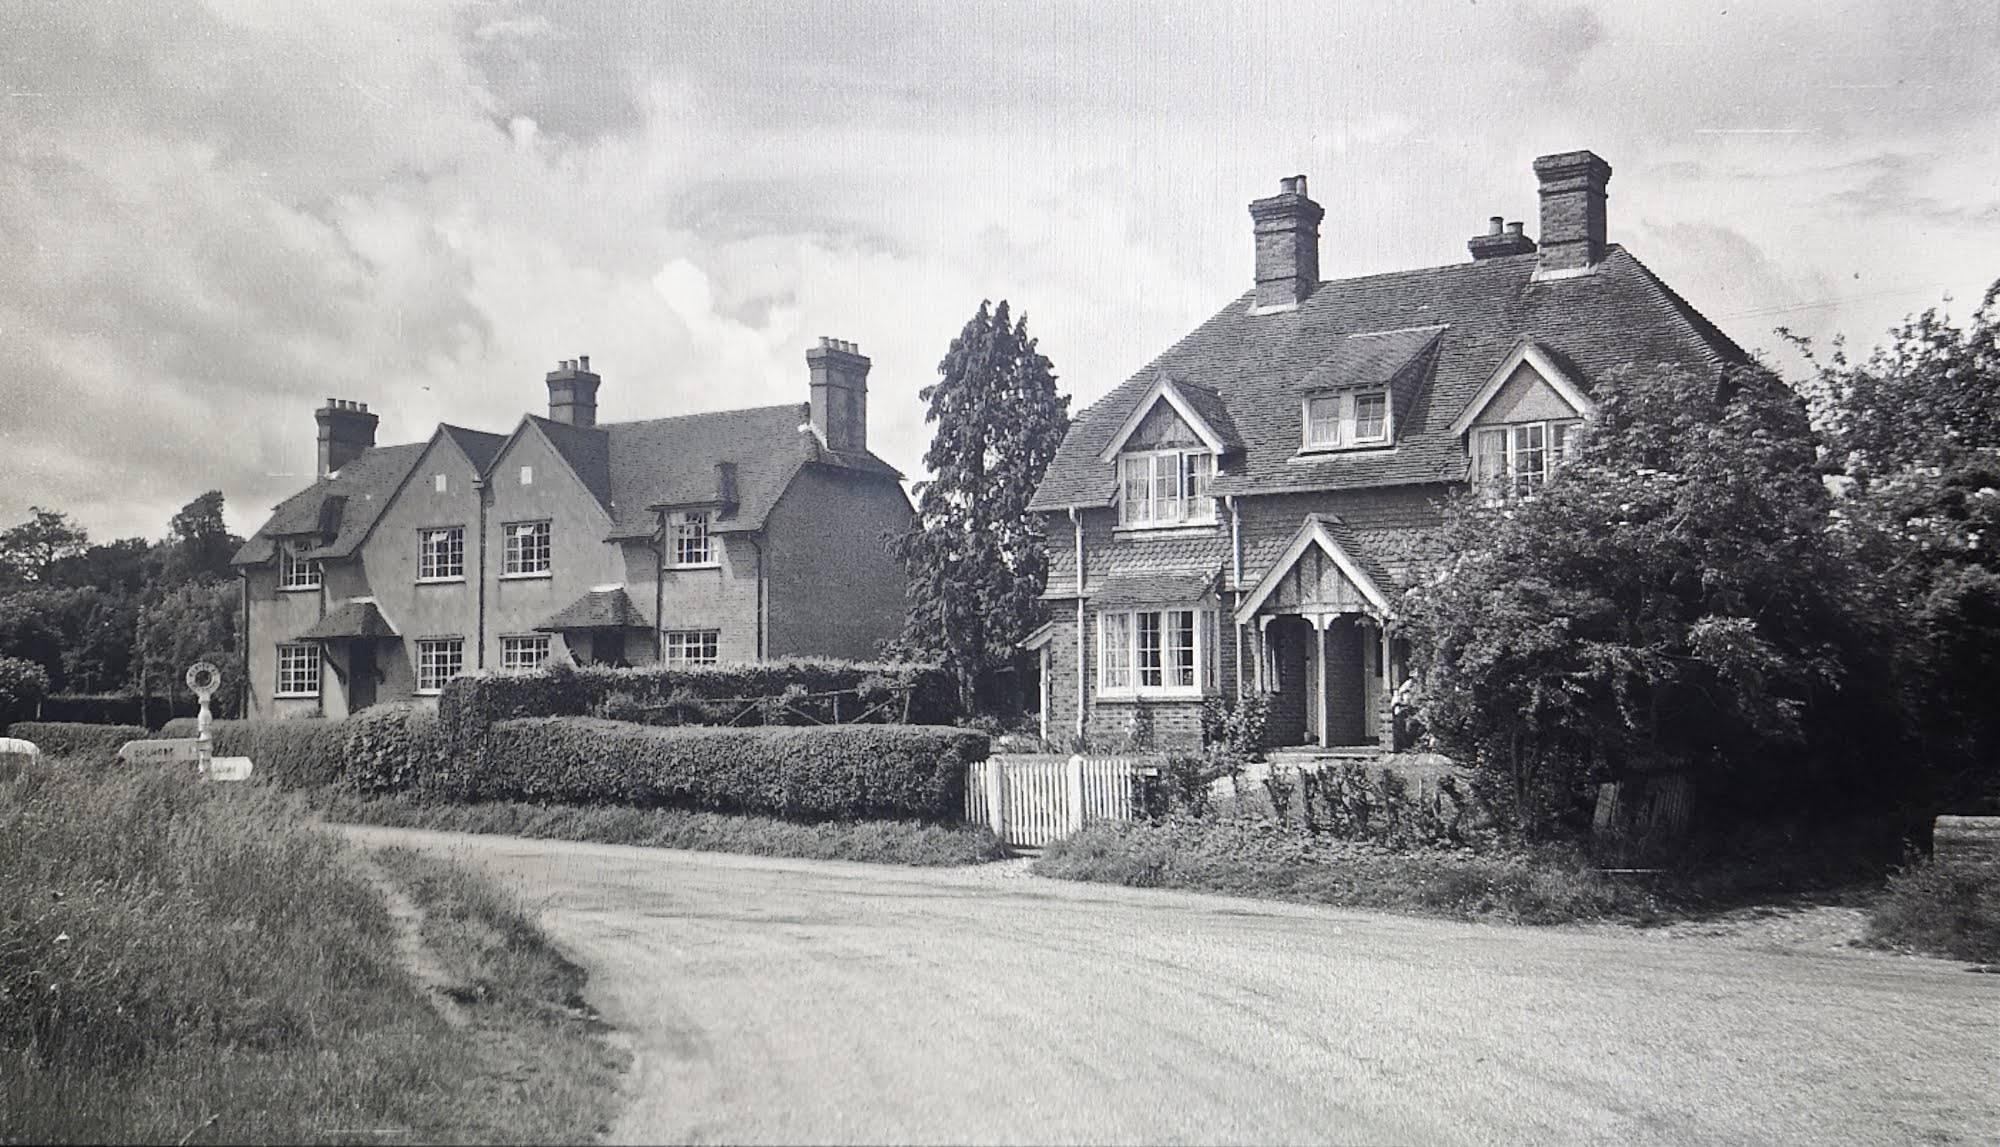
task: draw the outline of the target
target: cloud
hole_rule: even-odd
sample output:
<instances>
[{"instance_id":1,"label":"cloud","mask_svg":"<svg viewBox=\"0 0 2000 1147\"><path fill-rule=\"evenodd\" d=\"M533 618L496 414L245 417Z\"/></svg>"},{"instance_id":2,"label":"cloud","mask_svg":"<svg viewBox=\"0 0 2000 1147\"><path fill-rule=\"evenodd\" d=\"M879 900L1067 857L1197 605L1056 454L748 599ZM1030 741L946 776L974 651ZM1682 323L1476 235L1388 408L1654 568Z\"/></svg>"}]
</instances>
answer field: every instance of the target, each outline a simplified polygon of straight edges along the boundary
<instances>
[{"instance_id":1,"label":"cloud","mask_svg":"<svg viewBox=\"0 0 2000 1147\"><path fill-rule=\"evenodd\" d=\"M1700 307L1735 314L1909 286L1909 293L1808 312L1871 325L1948 287L1971 295L1993 274L1999 19L1986 6L1775 3L1722 13L1637 5L1417 3L1393 6L1067 4L888 6L834 0L677 6L637 0L285 3L274 0L72 0L0 16L9 49L0 142L0 525L34 502L71 509L98 534L160 533L173 510L206 487L225 490L234 528L248 530L311 469L314 407L327 396L362 399L383 414L383 441L416 440L439 420L503 430L546 401L540 378L557 359L589 354L604 374L603 417L631 418L805 398L804 350L820 334L855 340L874 360L871 440L914 478L928 435L916 394L980 300L1008 298L1030 324L1081 409L1241 291L1251 279L1247 201L1302 171L1328 210L1321 266L1335 276L1454 261L1487 214L1534 219L1533 154L1589 145L1615 164L1611 227ZM1763 126L1799 132L1770 137L1708 131Z\"/></svg>"}]
</instances>

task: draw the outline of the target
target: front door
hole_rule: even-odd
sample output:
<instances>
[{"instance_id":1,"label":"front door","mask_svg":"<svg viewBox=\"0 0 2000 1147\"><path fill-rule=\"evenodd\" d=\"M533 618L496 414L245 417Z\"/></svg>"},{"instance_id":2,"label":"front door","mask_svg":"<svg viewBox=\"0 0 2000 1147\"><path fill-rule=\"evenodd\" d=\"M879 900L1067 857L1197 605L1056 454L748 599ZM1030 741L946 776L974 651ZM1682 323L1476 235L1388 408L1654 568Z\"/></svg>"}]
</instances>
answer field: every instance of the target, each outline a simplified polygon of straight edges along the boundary
<instances>
[{"instance_id":1,"label":"front door","mask_svg":"<svg viewBox=\"0 0 2000 1147\"><path fill-rule=\"evenodd\" d=\"M375 702L378 676L375 640L362 638L350 642L348 693L350 714L371 706Z\"/></svg>"}]
</instances>

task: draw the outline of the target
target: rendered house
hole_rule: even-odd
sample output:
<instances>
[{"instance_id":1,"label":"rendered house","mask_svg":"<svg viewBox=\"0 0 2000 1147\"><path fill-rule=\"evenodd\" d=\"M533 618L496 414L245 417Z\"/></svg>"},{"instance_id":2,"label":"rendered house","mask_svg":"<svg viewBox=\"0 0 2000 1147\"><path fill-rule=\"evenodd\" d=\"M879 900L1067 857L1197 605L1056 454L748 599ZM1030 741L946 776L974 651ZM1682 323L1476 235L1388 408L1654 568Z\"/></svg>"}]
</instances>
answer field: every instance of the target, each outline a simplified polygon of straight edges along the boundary
<instances>
[{"instance_id":1,"label":"rendered house","mask_svg":"<svg viewBox=\"0 0 2000 1147\"><path fill-rule=\"evenodd\" d=\"M867 359L850 344L824 339L807 354L811 399L797 404L600 425L596 417L600 378L581 357L548 374L548 416L527 415L505 436L441 424L426 442L375 447L376 416L360 403L331 400L318 412L318 481L281 504L233 559L243 577L251 716L342 715L378 702L436 695L449 677L472 670L531 668L554 656L585 663L715 663L811 655L864 659L901 628L904 578L881 539L906 528L914 513L896 472L866 448Z\"/></svg>"},{"instance_id":2,"label":"rendered house","mask_svg":"<svg viewBox=\"0 0 2000 1147\"><path fill-rule=\"evenodd\" d=\"M1029 508L1044 515L1051 562L1046 594L1054 619L1026 643L1041 652L1045 736L1112 740L1142 734L1161 746L1198 745L1203 698L1270 694L1272 738L1280 745L1379 746L1390 740L1390 698L1406 675L1407 650L1396 635L1396 600L1438 560L1434 540L1445 496L1474 482L1498 496L1524 495L1551 478L1575 432L1591 417L1593 384L1624 364L1663 364L1718 371L1746 355L1623 248L1607 242L1606 191L1612 168L1588 150L1539 157L1540 243L1498 218L1470 244L1470 262L1325 282L1319 277L1321 206L1308 197L1304 176L1283 180L1279 194L1253 202L1256 284L1075 419Z\"/></svg>"}]
</instances>

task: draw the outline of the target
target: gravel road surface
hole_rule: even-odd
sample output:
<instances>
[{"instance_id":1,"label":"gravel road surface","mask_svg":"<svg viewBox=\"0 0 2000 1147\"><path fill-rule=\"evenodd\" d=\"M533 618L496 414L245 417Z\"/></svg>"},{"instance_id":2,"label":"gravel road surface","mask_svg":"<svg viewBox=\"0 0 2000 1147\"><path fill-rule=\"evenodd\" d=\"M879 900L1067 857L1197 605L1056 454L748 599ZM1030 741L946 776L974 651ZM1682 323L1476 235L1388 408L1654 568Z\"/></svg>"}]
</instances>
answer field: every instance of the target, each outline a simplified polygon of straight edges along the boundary
<instances>
[{"instance_id":1,"label":"gravel road surface","mask_svg":"<svg viewBox=\"0 0 2000 1147\"><path fill-rule=\"evenodd\" d=\"M1192 894L1079 885L1028 877L1017 865L939 871L358 827L342 830L369 845L418 845L480 864L542 909L545 926L591 973L591 1002L632 1040L636 1060L614 1142L1206 1143L2000 1143L2000 978L1943 962L1847 952L1755 948L1714 938L1667 939L1609 929L1537 929L1468 925Z\"/></svg>"}]
</instances>

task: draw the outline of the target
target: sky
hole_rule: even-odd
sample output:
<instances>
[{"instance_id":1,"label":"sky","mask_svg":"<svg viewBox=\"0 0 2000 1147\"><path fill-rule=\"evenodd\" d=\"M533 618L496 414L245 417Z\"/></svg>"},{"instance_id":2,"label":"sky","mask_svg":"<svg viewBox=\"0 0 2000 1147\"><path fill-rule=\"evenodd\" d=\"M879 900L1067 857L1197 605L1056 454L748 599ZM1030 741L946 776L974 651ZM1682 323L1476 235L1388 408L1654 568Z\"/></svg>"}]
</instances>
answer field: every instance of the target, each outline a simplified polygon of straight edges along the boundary
<instances>
[{"instance_id":1,"label":"sky","mask_svg":"<svg viewBox=\"0 0 2000 1147\"><path fill-rule=\"evenodd\" d=\"M2000 272L2000 4L1930 0L1579 4L1558 2L1118 3L660 2L656 0L339 0L15 0L0 6L0 526L24 519L31 504L67 511L97 539L162 535L176 507L219 487L242 534L314 476L314 409L331 396L369 403L383 444L425 439L439 421L504 432L547 405L543 374L583 354L603 376L599 418L609 421L805 400L805 350L823 335L853 341L872 358L870 446L915 479L929 438L918 393L982 299L1011 301L1080 410L1252 285L1249 203L1300 172L1325 210L1320 267L1327 278L1457 262L1494 213L1537 227L1533 156L1587 147L1610 162L1609 232L1745 346L1794 373L1800 363L1772 328L1871 347L1901 318L1938 304L1963 317Z\"/></svg>"}]
</instances>

